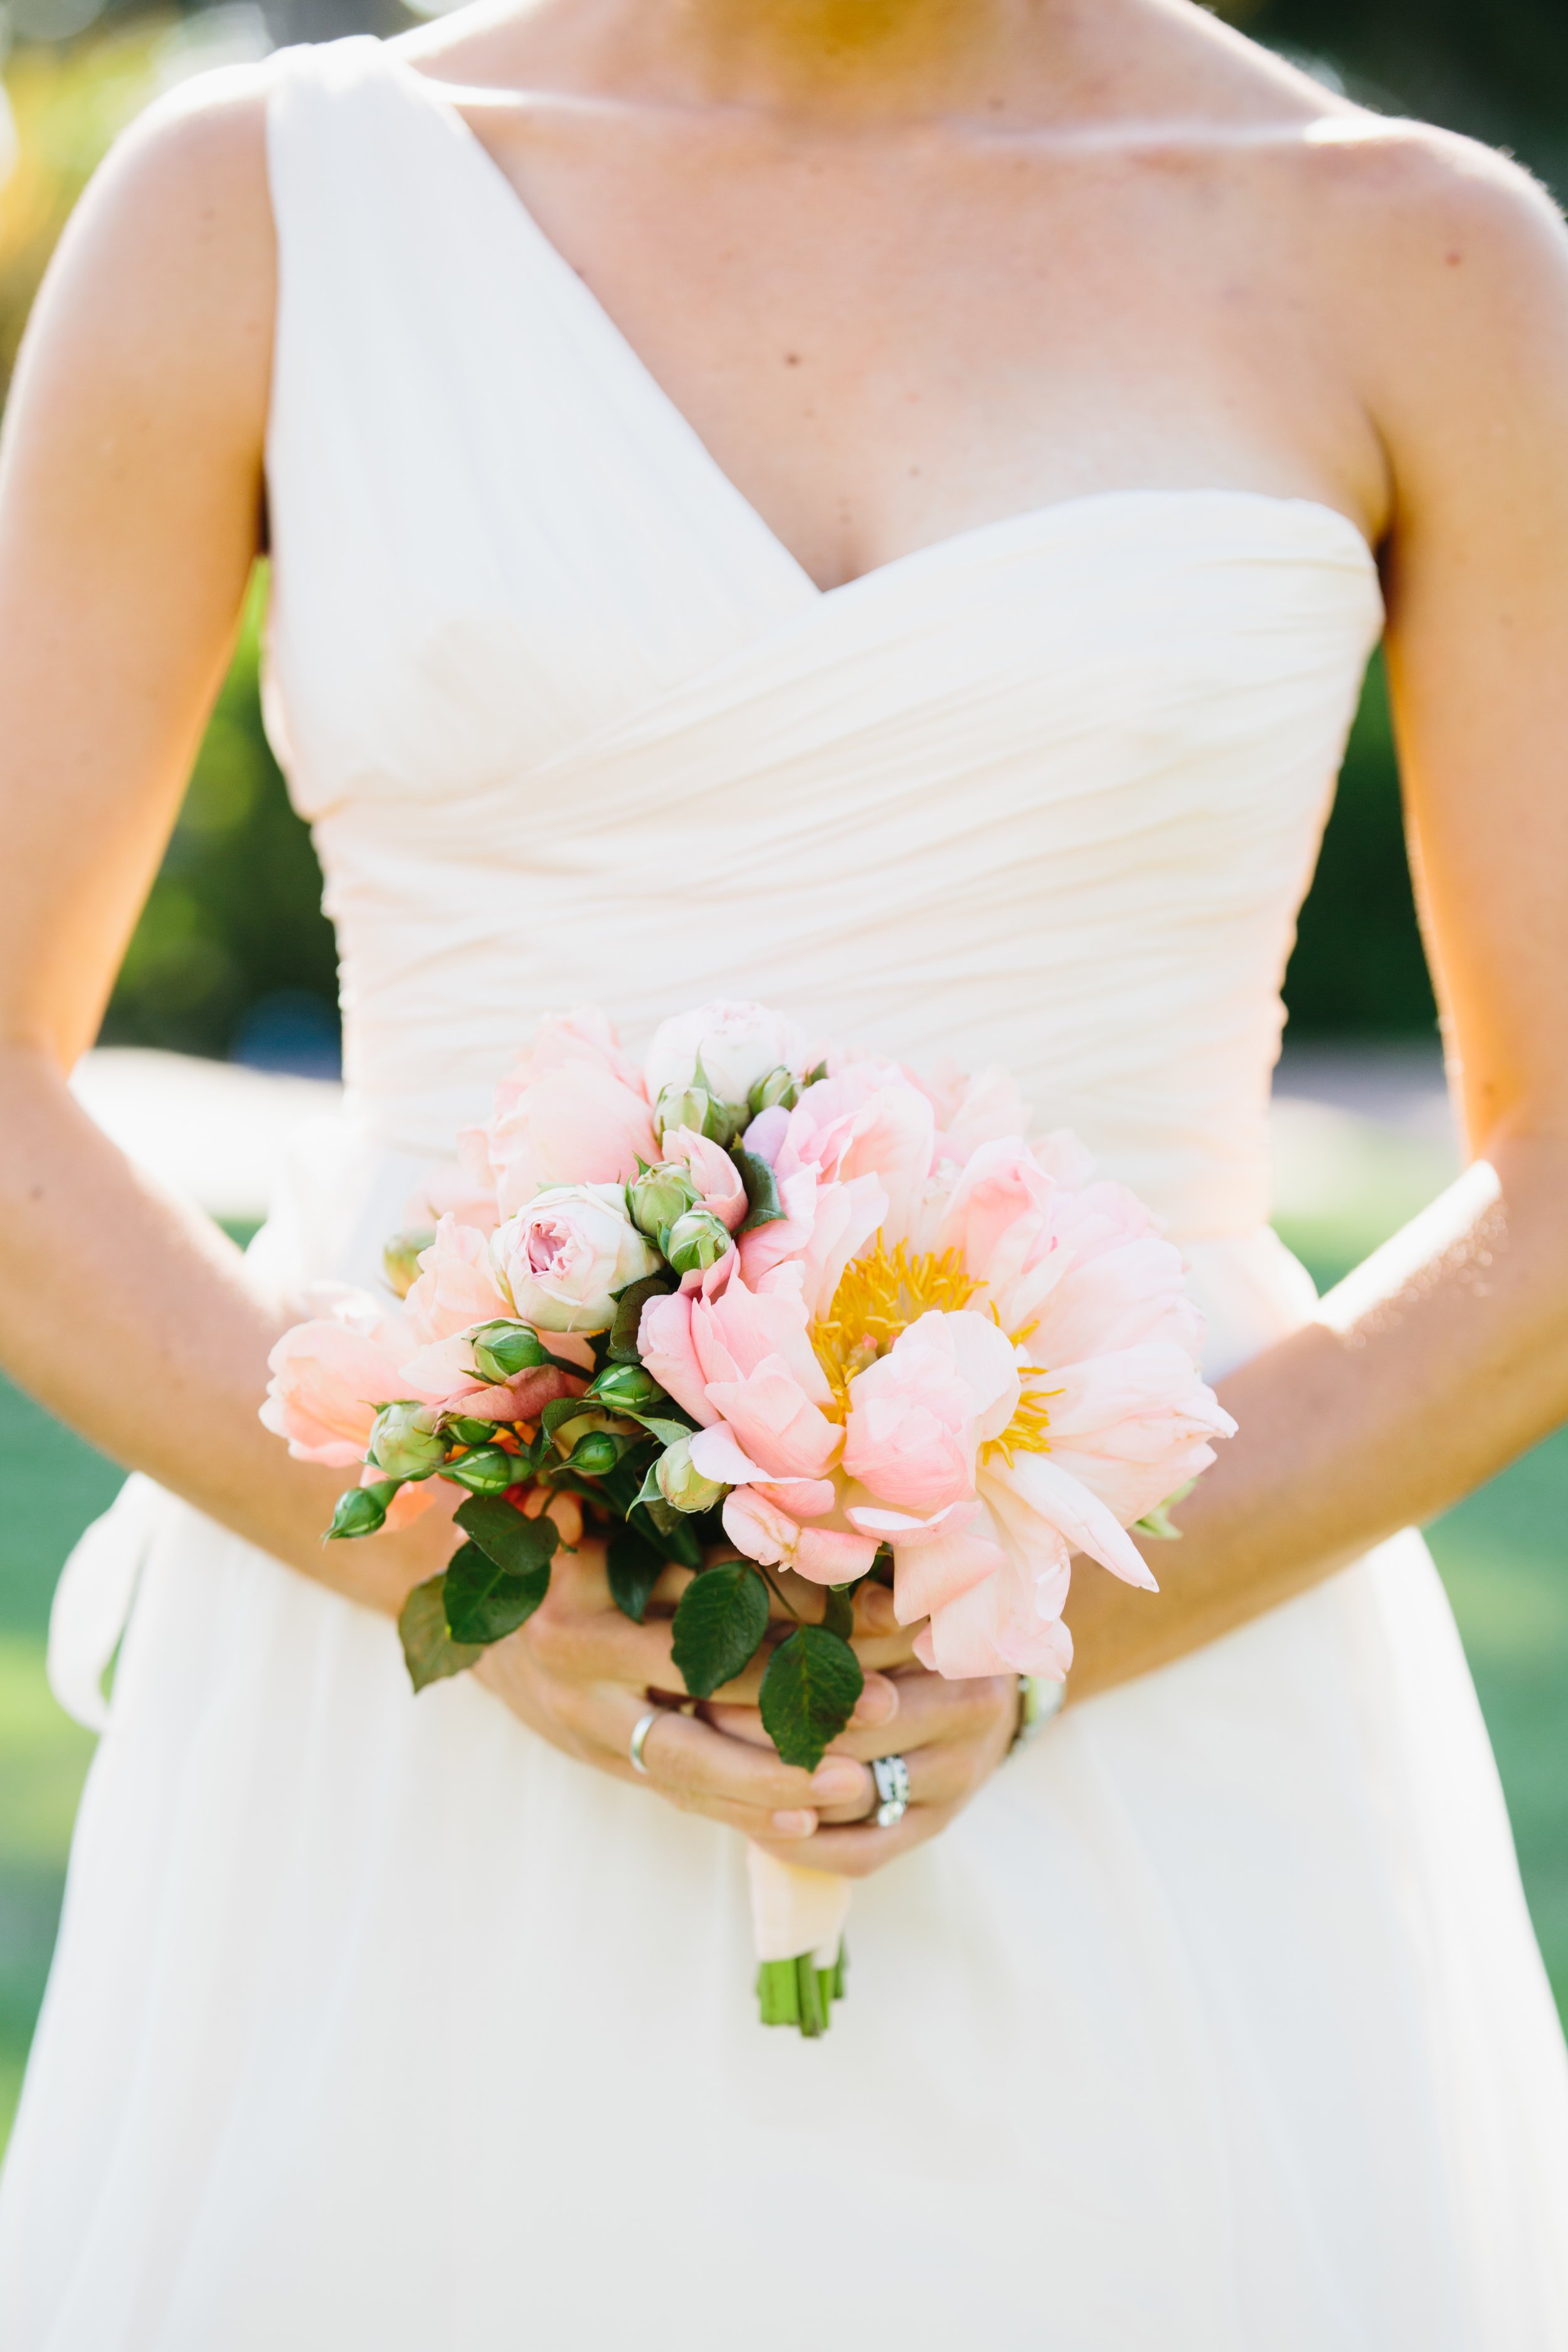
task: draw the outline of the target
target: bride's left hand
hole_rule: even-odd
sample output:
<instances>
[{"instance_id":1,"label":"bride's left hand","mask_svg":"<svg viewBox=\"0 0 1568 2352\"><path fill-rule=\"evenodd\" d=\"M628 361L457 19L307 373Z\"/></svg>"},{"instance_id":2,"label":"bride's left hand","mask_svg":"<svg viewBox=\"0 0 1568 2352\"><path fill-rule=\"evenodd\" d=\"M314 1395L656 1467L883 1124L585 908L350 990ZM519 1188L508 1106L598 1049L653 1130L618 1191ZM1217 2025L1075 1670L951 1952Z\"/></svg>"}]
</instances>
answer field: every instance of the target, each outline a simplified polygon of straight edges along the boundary
<instances>
[{"instance_id":1,"label":"bride's left hand","mask_svg":"<svg viewBox=\"0 0 1568 2352\"><path fill-rule=\"evenodd\" d=\"M820 1812L821 1826L806 1840L754 1841L787 1863L857 1878L868 1875L942 1831L982 1788L1008 1753L1018 1723L1018 1680L1013 1675L951 1681L913 1664L891 1670L899 1690L899 1708L891 1727L847 1731L831 1743L827 1754L852 1758L863 1766L863 1787L852 1801ZM894 1747L910 1772L910 1802L901 1822L885 1830L875 1823L878 1796L869 1765ZM699 1710L716 1728L752 1744L770 1745L755 1707L710 1702Z\"/></svg>"}]
</instances>

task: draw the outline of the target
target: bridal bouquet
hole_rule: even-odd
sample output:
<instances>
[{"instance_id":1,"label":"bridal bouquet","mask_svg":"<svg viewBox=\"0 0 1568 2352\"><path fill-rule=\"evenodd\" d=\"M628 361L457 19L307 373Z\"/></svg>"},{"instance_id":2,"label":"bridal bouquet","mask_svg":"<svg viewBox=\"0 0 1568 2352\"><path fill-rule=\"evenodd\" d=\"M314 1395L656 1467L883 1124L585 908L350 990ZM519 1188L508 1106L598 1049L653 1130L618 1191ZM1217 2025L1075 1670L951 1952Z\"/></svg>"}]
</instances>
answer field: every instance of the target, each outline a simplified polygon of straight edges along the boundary
<instances>
[{"instance_id":1,"label":"bridal bouquet","mask_svg":"<svg viewBox=\"0 0 1568 2352\"><path fill-rule=\"evenodd\" d=\"M792 1024L758 1004L716 1002L663 1024L639 1069L595 1010L546 1018L497 1099L489 1124L460 1137L458 1162L426 1187L384 1257L394 1303L347 1291L278 1342L263 1419L300 1457L360 1467L329 1533L357 1538L426 1508L437 1485L460 1491L458 1549L405 1605L399 1630L415 1688L462 1670L527 1620L547 1593L554 1551L602 1528L614 1601L639 1622L667 1562L691 1572L673 1617L673 1659L692 1697L710 1698L765 1649L761 1718L782 1758L809 1771L852 1716L864 1680L848 1636L855 1584L881 1577L924 1664L946 1675L1066 1675L1072 1646L1062 1615L1074 1551L1152 1591L1155 1583L1127 1529L1171 1533L1162 1511L1213 1459L1210 1440L1233 1427L1197 1372L1202 1318L1184 1295L1182 1261L1132 1193L1100 1181L1070 1134L1026 1141L1026 1113L1006 1073L922 1078L887 1059L807 1045ZM763 2019L819 2032L841 1982L847 1881L751 1853ZM786 1568L826 1590L821 1622L802 1622L773 1573Z\"/></svg>"}]
</instances>

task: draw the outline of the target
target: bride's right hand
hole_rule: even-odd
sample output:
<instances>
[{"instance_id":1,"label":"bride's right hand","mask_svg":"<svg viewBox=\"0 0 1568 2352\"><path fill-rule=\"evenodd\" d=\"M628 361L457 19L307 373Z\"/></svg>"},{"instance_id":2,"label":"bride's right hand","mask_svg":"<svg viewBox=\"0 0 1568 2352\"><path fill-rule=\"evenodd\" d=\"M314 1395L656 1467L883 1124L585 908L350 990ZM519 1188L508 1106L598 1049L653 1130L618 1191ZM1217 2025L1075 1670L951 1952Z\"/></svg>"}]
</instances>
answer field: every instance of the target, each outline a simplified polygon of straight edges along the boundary
<instances>
[{"instance_id":1,"label":"bride's right hand","mask_svg":"<svg viewBox=\"0 0 1568 2352\"><path fill-rule=\"evenodd\" d=\"M784 1764L772 1749L727 1736L696 1716L677 1712L685 1687L671 1655L673 1606L687 1579L680 1570L666 1570L641 1625L621 1613L611 1598L603 1544L585 1539L575 1551L557 1553L548 1598L524 1627L488 1650L472 1671L519 1718L564 1753L694 1811L772 1843L812 1837L820 1815L858 1796L864 1769L849 1758L826 1756L814 1775ZM856 1643L867 1680L853 1722L865 1728L890 1722L900 1704L896 1682L877 1668L903 1662L909 1640L891 1618L890 1597L873 1585L858 1593ZM662 1700L667 1707L646 1738L642 1776L630 1765L630 1740L638 1720ZM758 1664L714 1697L754 1706L762 1668Z\"/></svg>"}]
</instances>

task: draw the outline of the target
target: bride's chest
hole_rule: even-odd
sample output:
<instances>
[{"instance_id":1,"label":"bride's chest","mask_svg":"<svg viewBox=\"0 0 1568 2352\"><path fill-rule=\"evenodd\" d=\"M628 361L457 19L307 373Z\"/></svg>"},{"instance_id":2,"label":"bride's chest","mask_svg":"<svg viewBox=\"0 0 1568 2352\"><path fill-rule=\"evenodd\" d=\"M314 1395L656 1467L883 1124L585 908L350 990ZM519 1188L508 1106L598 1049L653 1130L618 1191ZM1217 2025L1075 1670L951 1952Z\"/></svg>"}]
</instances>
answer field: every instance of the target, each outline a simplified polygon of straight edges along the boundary
<instances>
[{"instance_id":1,"label":"bride's chest","mask_svg":"<svg viewBox=\"0 0 1568 2352\"><path fill-rule=\"evenodd\" d=\"M524 119L482 135L531 214L728 476L821 587L836 586L921 547L1030 508L1111 488L1221 487L1318 499L1367 520L1377 472L1362 407L1284 250L1297 235L1288 195L1247 163L925 142L784 150L696 135L680 143Z\"/></svg>"}]
</instances>

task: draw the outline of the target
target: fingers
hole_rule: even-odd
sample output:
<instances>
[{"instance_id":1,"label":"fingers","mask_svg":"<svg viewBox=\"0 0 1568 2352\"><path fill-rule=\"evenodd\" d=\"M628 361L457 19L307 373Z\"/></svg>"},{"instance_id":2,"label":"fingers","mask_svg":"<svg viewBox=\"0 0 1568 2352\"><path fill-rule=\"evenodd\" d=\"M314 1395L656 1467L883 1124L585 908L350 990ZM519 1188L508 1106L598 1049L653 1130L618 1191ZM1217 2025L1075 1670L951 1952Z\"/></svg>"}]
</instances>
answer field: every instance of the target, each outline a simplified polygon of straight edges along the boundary
<instances>
[{"instance_id":1,"label":"fingers","mask_svg":"<svg viewBox=\"0 0 1568 2352\"><path fill-rule=\"evenodd\" d=\"M896 1750L907 1757L922 1748L947 1742L983 1742L990 1736L1010 1743L1017 1716L1017 1683L1013 1675L952 1681L918 1667L889 1679L898 1702L893 1715L867 1723L858 1712L847 1728L831 1745L831 1753L851 1755L868 1762L889 1750L882 1735L891 1727Z\"/></svg>"},{"instance_id":2,"label":"fingers","mask_svg":"<svg viewBox=\"0 0 1568 2352\"><path fill-rule=\"evenodd\" d=\"M862 1768L848 1759L825 1759L814 1775L784 1764L773 1749L728 1738L699 1718L672 1712L661 1716L647 1735L642 1750L647 1778L658 1791L688 1809L700 1811L756 1836L778 1836L782 1816L788 1837L808 1837L816 1828L821 1806L850 1802L858 1793Z\"/></svg>"},{"instance_id":3,"label":"fingers","mask_svg":"<svg viewBox=\"0 0 1568 2352\"><path fill-rule=\"evenodd\" d=\"M808 1842L805 1855L776 1837L757 1837L754 1842L783 1860L806 1861L811 1868L854 1879L867 1877L941 1832L962 1809L962 1801L954 1801L943 1805L912 1805L895 1827L882 1830L873 1822L856 1826L821 1828Z\"/></svg>"}]
</instances>

